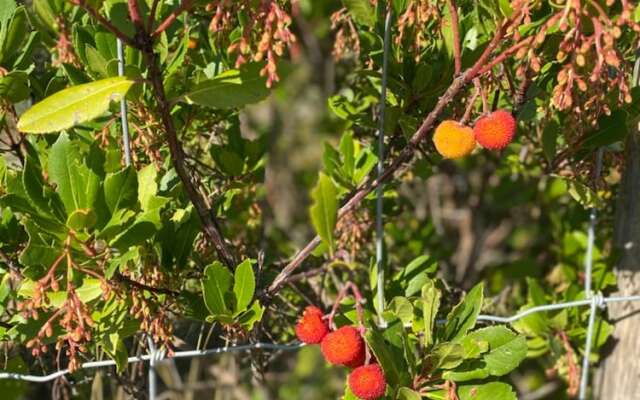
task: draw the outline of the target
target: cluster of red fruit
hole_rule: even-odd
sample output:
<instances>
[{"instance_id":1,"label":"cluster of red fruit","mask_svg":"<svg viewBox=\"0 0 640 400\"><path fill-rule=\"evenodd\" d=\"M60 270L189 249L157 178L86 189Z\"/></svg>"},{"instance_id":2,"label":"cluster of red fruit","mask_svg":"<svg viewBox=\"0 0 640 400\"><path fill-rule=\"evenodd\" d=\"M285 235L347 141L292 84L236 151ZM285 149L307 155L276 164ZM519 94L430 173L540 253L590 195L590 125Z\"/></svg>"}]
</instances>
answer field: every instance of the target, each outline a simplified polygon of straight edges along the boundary
<instances>
[{"instance_id":1,"label":"cluster of red fruit","mask_svg":"<svg viewBox=\"0 0 640 400\"><path fill-rule=\"evenodd\" d=\"M476 142L485 148L493 150L500 150L507 146L513 140L516 130L516 121L510 112L503 110L497 110L479 119L473 128L467 126L452 120L448 120L444 121L436 128L433 139L437 151L445 158L459 158L467 155L473 151L476 146Z\"/></svg>"},{"instance_id":2,"label":"cluster of red fruit","mask_svg":"<svg viewBox=\"0 0 640 400\"><path fill-rule=\"evenodd\" d=\"M366 346L359 330L352 326L344 326L334 331L330 331L329 325L320 309L314 306L307 306L295 328L297 337L305 344L320 344L322 353L326 360L333 365L342 365L353 369L348 378L348 385L354 395L363 400L374 400L384 396L386 388L386 380L382 369L376 362L365 365L366 359Z\"/></svg>"}]
</instances>

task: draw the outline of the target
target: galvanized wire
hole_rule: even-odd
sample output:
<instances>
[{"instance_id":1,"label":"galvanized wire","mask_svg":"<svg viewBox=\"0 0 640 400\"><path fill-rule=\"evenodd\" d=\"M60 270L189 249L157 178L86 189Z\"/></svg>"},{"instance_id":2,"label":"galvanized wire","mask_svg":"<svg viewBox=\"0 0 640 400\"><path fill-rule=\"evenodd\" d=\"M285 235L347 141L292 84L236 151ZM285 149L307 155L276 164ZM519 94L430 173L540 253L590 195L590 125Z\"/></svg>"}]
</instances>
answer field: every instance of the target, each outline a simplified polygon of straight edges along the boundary
<instances>
[{"instance_id":1,"label":"galvanized wire","mask_svg":"<svg viewBox=\"0 0 640 400\"><path fill-rule=\"evenodd\" d=\"M224 353L230 353L257 350L292 351L297 350L305 345L296 343L283 345L279 344L257 342L252 344L233 346L228 346L204 350L194 350L177 352L172 355L172 358L190 358L201 357ZM10 372L0 372L0 379L10 379L40 383L51 381L55 379L70 373L69 369L65 369L46 375L36 375L22 374ZM79 369L85 370L98 368L111 367L116 365L115 360L103 360L83 363ZM136 363L150 361L154 358L154 362L160 361L163 356L159 351L154 353L136 357L129 357L126 363Z\"/></svg>"},{"instance_id":2,"label":"galvanized wire","mask_svg":"<svg viewBox=\"0 0 640 400\"><path fill-rule=\"evenodd\" d=\"M125 163L127 166L131 166L131 159L130 140L128 118L128 110L126 100L126 96L123 96L120 103L122 134ZM125 61L123 45L121 39L117 38L118 76L125 76Z\"/></svg>"}]
</instances>

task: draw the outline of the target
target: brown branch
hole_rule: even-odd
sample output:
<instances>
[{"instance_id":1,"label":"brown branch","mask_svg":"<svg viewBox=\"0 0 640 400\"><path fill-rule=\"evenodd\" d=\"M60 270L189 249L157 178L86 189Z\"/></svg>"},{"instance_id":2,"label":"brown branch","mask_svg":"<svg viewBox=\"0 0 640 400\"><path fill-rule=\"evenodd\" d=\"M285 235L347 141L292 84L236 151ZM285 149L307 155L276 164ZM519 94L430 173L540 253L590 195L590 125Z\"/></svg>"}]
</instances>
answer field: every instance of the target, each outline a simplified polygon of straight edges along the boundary
<instances>
[{"instance_id":1,"label":"brown branch","mask_svg":"<svg viewBox=\"0 0 640 400\"><path fill-rule=\"evenodd\" d=\"M96 21L106 29L112 33L117 37L124 43L134 48L138 48L135 42L123 32L116 27L96 10L90 6L86 4L85 0L69 0L70 3L80 7L93 17Z\"/></svg>"},{"instance_id":2,"label":"brown branch","mask_svg":"<svg viewBox=\"0 0 640 400\"><path fill-rule=\"evenodd\" d=\"M220 232L216 220L212 214L211 207L207 199L200 195L185 164L185 155L177 134L171 115L171 107L166 97L162 76L157 55L153 51L151 39L149 36L143 52L149 73L149 78L156 100L158 109L167 138L172 161L177 173L181 180L189 198L197 211L203 226L204 232L213 244L220 259L231 269L235 268L235 261Z\"/></svg>"},{"instance_id":3,"label":"brown branch","mask_svg":"<svg viewBox=\"0 0 640 400\"><path fill-rule=\"evenodd\" d=\"M152 33L152 37L156 37L164 31L169 28L169 27L177 18L181 13L189 9L192 4L192 0L182 0L180 6L175 10L166 18L162 21L156 30Z\"/></svg>"},{"instance_id":4,"label":"brown branch","mask_svg":"<svg viewBox=\"0 0 640 400\"><path fill-rule=\"evenodd\" d=\"M479 75L483 75L485 73L489 71L495 66L499 64L512 54L516 52L521 48L528 45L533 41L534 37L528 37L520 42L515 44L503 52L480 70Z\"/></svg>"},{"instance_id":5,"label":"brown branch","mask_svg":"<svg viewBox=\"0 0 640 400\"><path fill-rule=\"evenodd\" d=\"M448 0L447 3L448 8L451 15L451 20L453 35L454 45L454 49L455 75L458 75L461 71L462 66L461 61L461 54L459 24L459 19L457 10L457 6L454 0Z\"/></svg>"},{"instance_id":6,"label":"brown branch","mask_svg":"<svg viewBox=\"0 0 640 400\"><path fill-rule=\"evenodd\" d=\"M145 32L145 28L143 23L138 4L138 0L127 0L129 15L136 30L139 36Z\"/></svg>"},{"instance_id":7,"label":"brown branch","mask_svg":"<svg viewBox=\"0 0 640 400\"><path fill-rule=\"evenodd\" d=\"M416 150L421 142L425 139L428 133L433 127L438 117L457 94L470 82L476 77L504 36L508 28L518 16L519 12L515 12L512 20L503 23L492 40L472 67L454 79L449 87L441 97L405 147L385 170L379 178L371 178L355 191L338 212L338 221L361 204L366 196L380 185L388 180L396 173L402 173L407 170ZM276 277L263 294L263 297L270 298L285 283L289 277L303 262L321 242L320 236L316 236L302 249L291 260Z\"/></svg>"},{"instance_id":8,"label":"brown branch","mask_svg":"<svg viewBox=\"0 0 640 400\"><path fill-rule=\"evenodd\" d=\"M148 291L153 293L164 294L169 295L175 297L179 297L180 293L169 289L153 287L130 279L119 273L114 274L114 279L125 284L139 289Z\"/></svg>"}]
</instances>

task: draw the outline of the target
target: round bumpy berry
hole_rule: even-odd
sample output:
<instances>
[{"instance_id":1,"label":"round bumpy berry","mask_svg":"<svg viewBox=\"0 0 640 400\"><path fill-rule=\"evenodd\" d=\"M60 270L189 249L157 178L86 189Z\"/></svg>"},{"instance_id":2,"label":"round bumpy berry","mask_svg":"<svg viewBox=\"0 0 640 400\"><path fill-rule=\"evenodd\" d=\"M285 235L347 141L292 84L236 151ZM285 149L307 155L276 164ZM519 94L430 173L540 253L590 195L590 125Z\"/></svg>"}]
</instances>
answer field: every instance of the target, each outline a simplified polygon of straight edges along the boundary
<instances>
[{"instance_id":1,"label":"round bumpy berry","mask_svg":"<svg viewBox=\"0 0 640 400\"><path fill-rule=\"evenodd\" d=\"M383 372L381 368L378 364L371 364L369 365L361 366L353 370L348 377L348 385L354 395L363 400L374 400L380 398L385 394L386 386L386 380Z\"/></svg>"},{"instance_id":2,"label":"round bumpy berry","mask_svg":"<svg viewBox=\"0 0 640 400\"><path fill-rule=\"evenodd\" d=\"M329 330L327 323L323 319L323 314L321 310L314 306L308 306L303 313L301 318L295 328L296 334L299 340L307 344L315 344L320 343L327 334L328 334Z\"/></svg>"},{"instance_id":3,"label":"round bumpy berry","mask_svg":"<svg viewBox=\"0 0 640 400\"><path fill-rule=\"evenodd\" d=\"M437 150L443 157L453 159L463 157L467 155L473 151L476 145L473 131L471 128L452 120L445 120L436 129L433 138L434 143Z\"/></svg>"},{"instance_id":4,"label":"round bumpy berry","mask_svg":"<svg viewBox=\"0 0 640 400\"><path fill-rule=\"evenodd\" d=\"M486 116L479 119L476 123L473 130L476 140L482 147L493 150L499 150L504 148L511 143L515 135L516 129L516 122L512 114L504 110L498 110Z\"/></svg>"},{"instance_id":5,"label":"round bumpy berry","mask_svg":"<svg viewBox=\"0 0 640 400\"><path fill-rule=\"evenodd\" d=\"M321 350L326 360L331 364L342 365L353 368L360 366L364 363L365 355L365 344L358 330L352 326L344 326L335 331L330 333L325 336L321 343Z\"/></svg>"}]
</instances>

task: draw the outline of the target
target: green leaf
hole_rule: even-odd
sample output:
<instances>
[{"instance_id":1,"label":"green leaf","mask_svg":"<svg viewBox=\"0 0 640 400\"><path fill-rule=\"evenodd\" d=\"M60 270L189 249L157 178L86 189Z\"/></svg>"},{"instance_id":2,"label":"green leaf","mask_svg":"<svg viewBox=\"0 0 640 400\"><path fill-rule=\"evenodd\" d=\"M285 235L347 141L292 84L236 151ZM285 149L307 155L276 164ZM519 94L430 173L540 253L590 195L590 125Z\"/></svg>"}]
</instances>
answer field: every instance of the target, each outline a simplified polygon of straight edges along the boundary
<instances>
[{"instance_id":1,"label":"green leaf","mask_svg":"<svg viewBox=\"0 0 640 400\"><path fill-rule=\"evenodd\" d=\"M407 298L399 296L395 296L390 302L387 307L397 318L401 320L403 324L409 324L412 322L414 315L414 309L412 304Z\"/></svg>"},{"instance_id":2,"label":"green leaf","mask_svg":"<svg viewBox=\"0 0 640 400\"><path fill-rule=\"evenodd\" d=\"M107 174L104 184L104 192L106 204L110 211L112 213L121 208L134 208L137 199L138 185L136 171L131 167L127 167L117 172Z\"/></svg>"},{"instance_id":3,"label":"green leaf","mask_svg":"<svg viewBox=\"0 0 640 400\"><path fill-rule=\"evenodd\" d=\"M365 334L365 340L383 369L388 382L391 386L406 385L410 383L410 378L407 365L400 349L393 351L393 346L384 341L384 337L378 332L372 329L368 329Z\"/></svg>"},{"instance_id":4,"label":"green leaf","mask_svg":"<svg viewBox=\"0 0 640 400\"><path fill-rule=\"evenodd\" d=\"M90 228L94 226L97 221L97 217L94 211L90 209L77 209L70 214L68 218L66 223L67 227L77 231Z\"/></svg>"},{"instance_id":5,"label":"green leaf","mask_svg":"<svg viewBox=\"0 0 640 400\"><path fill-rule=\"evenodd\" d=\"M464 385L458 387L458 396L460 400L518 400L512 387L508 384L500 382L491 382L486 384Z\"/></svg>"},{"instance_id":6,"label":"green leaf","mask_svg":"<svg viewBox=\"0 0 640 400\"><path fill-rule=\"evenodd\" d=\"M266 86L266 79L260 75L261 64L252 63L244 66L239 70L228 70L218 75L212 79L203 81L198 84L188 93L183 97L187 102L194 103L203 106L220 109L237 108L264 100L269 94L269 90Z\"/></svg>"},{"instance_id":7,"label":"green leaf","mask_svg":"<svg viewBox=\"0 0 640 400\"><path fill-rule=\"evenodd\" d=\"M233 290L236 299L235 314L245 311L251 302L255 291L255 278L251 260L245 260L236 268L234 276L234 285Z\"/></svg>"},{"instance_id":8,"label":"green leaf","mask_svg":"<svg viewBox=\"0 0 640 400\"><path fill-rule=\"evenodd\" d=\"M454 307L447 317L444 333L444 340L451 341L458 339L465 335L475 324L483 303L483 291L484 287L482 283L479 283L471 290L459 304Z\"/></svg>"},{"instance_id":9,"label":"green leaf","mask_svg":"<svg viewBox=\"0 0 640 400\"><path fill-rule=\"evenodd\" d=\"M29 32L29 25L27 13L24 6L19 6L14 11L11 20L6 24L2 24L0 35L0 49L0 63L3 63L10 59L20 48L23 43L28 37L27 32Z\"/></svg>"},{"instance_id":10,"label":"green leaf","mask_svg":"<svg viewBox=\"0 0 640 400\"><path fill-rule=\"evenodd\" d=\"M160 213L161 208L155 208L145 212L137 217L133 224L127 228L110 242L110 245L119 249L122 251L126 251L129 247L143 243L146 240L150 238L162 227Z\"/></svg>"},{"instance_id":11,"label":"green leaf","mask_svg":"<svg viewBox=\"0 0 640 400\"><path fill-rule=\"evenodd\" d=\"M215 262L206 267L204 273L205 277L202 281L202 288L206 307L212 315L228 315L229 311L227 297L231 288L232 276L228 269L216 260Z\"/></svg>"},{"instance_id":12,"label":"green leaf","mask_svg":"<svg viewBox=\"0 0 640 400\"><path fill-rule=\"evenodd\" d=\"M24 189L30 202L39 212L43 217L51 217L55 219L56 215L58 220L64 221L64 211L60 203L52 199L53 193L46 185L43 179L38 163L32 157L26 157L24 168L22 172L22 181Z\"/></svg>"},{"instance_id":13,"label":"green leaf","mask_svg":"<svg viewBox=\"0 0 640 400\"><path fill-rule=\"evenodd\" d=\"M605 204L604 200L600 198L596 192L589 187L578 180L554 175L559 179L565 182L568 192L574 200L581 204L585 208L602 208Z\"/></svg>"},{"instance_id":14,"label":"green leaf","mask_svg":"<svg viewBox=\"0 0 640 400\"><path fill-rule=\"evenodd\" d=\"M422 398L419 393L418 393L411 389L407 387L402 387L398 390L396 399L399 400L421 400Z\"/></svg>"},{"instance_id":15,"label":"green leaf","mask_svg":"<svg viewBox=\"0 0 640 400\"><path fill-rule=\"evenodd\" d=\"M250 331L254 327L255 323L261 320L264 313L265 309L257 300L246 312L242 313L238 320L238 322L245 330Z\"/></svg>"},{"instance_id":16,"label":"green leaf","mask_svg":"<svg viewBox=\"0 0 640 400\"><path fill-rule=\"evenodd\" d=\"M320 237L328 246L331 254L333 252L334 244L333 233L336 225L338 205L337 191L335 186L331 179L322 173L320 173L318 182L316 186L312 191L311 196L314 202L310 209L312 223L317 233Z\"/></svg>"},{"instance_id":17,"label":"green leaf","mask_svg":"<svg viewBox=\"0 0 640 400\"><path fill-rule=\"evenodd\" d=\"M96 199L100 183L98 176L85 165L81 163L81 157L77 149L77 145L71 142L66 134L61 134L58 139L51 148L49 158L49 177L57 186L57 190L63 202L68 214L70 214L77 209L88 209L92 208Z\"/></svg>"},{"instance_id":18,"label":"green leaf","mask_svg":"<svg viewBox=\"0 0 640 400\"><path fill-rule=\"evenodd\" d=\"M376 10L371 4L369 0L343 0L343 2L349 11L356 22L362 25L370 27L374 26L376 22Z\"/></svg>"},{"instance_id":19,"label":"green leaf","mask_svg":"<svg viewBox=\"0 0 640 400\"><path fill-rule=\"evenodd\" d=\"M68 88L58 92L36 104L23 114L18 123L18 129L27 133L48 133L63 130L93 119L106 112L111 102L120 101L125 95L134 82L124 77L115 77L101 80Z\"/></svg>"},{"instance_id":20,"label":"green leaf","mask_svg":"<svg viewBox=\"0 0 640 400\"><path fill-rule=\"evenodd\" d=\"M513 332L505 326L493 326L474 331L468 335L469 339L488 342L489 346L489 352L483 355L483 359L486 364L487 371L494 376L502 376L512 371L526 358L527 352L526 338Z\"/></svg>"},{"instance_id":21,"label":"green leaf","mask_svg":"<svg viewBox=\"0 0 640 400\"><path fill-rule=\"evenodd\" d=\"M157 176L157 172L153 164L150 164L138 171L137 175L138 183L138 200L141 206L144 210L151 208L152 200L156 195L158 190L158 186L156 180Z\"/></svg>"},{"instance_id":22,"label":"green leaf","mask_svg":"<svg viewBox=\"0 0 640 400\"><path fill-rule=\"evenodd\" d=\"M5 99L12 103L16 103L28 98L29 96L28 74L22 71L13 71L8 74L0 77L0 97Z\"/></svg>"},{"instance_id":23,"label":"green leaf","mask_svg":"<svg viewBox=\"0 0 640 400\"><path fill-rule=\"evenodd\" d=\"M13 15L15 10L17 7L15 0L0 0L0 26L6 25L10 20ZM1 35L0 38L5 39Z\"/></svg>"},{"instance_id":24,"label":"green leaf","mask_svg":"<svg viewBox=\"0 0 640 400\"><path fill-rule=\"evenodd\" d=\"M430 347L433 343L433 334L435 326L437 313L440 306L441 292L437 289L433 280L429 280L422 288L422 298L416 303L421 305L423 317L423 343L426 348Z\"/></svg>"},{"instance_id":25,"label":"green leaf","mask_svg":"<svg viewBox=\"0 0 640 400\"><path fill-rule=\"evenodd\" d=\"M464 347L458 343L444 342L435 346L429 356L431 360L432 371L440 369L453 369L462 363L465 358L465 354Z\"/></svg>"},{"instance_id":26,"label":"green leaf","mask_svg":"<svg viewBox=\"0 0 640 400\"><path fill-rule=\"evenodd\" d=\"M85 53L87 60L89 69L93 72L93 76L100 78L105 78L109 76L107 69L107 61L98 51L95 47L89 45L85 45Z\"/></svg>"}]
</instances>

